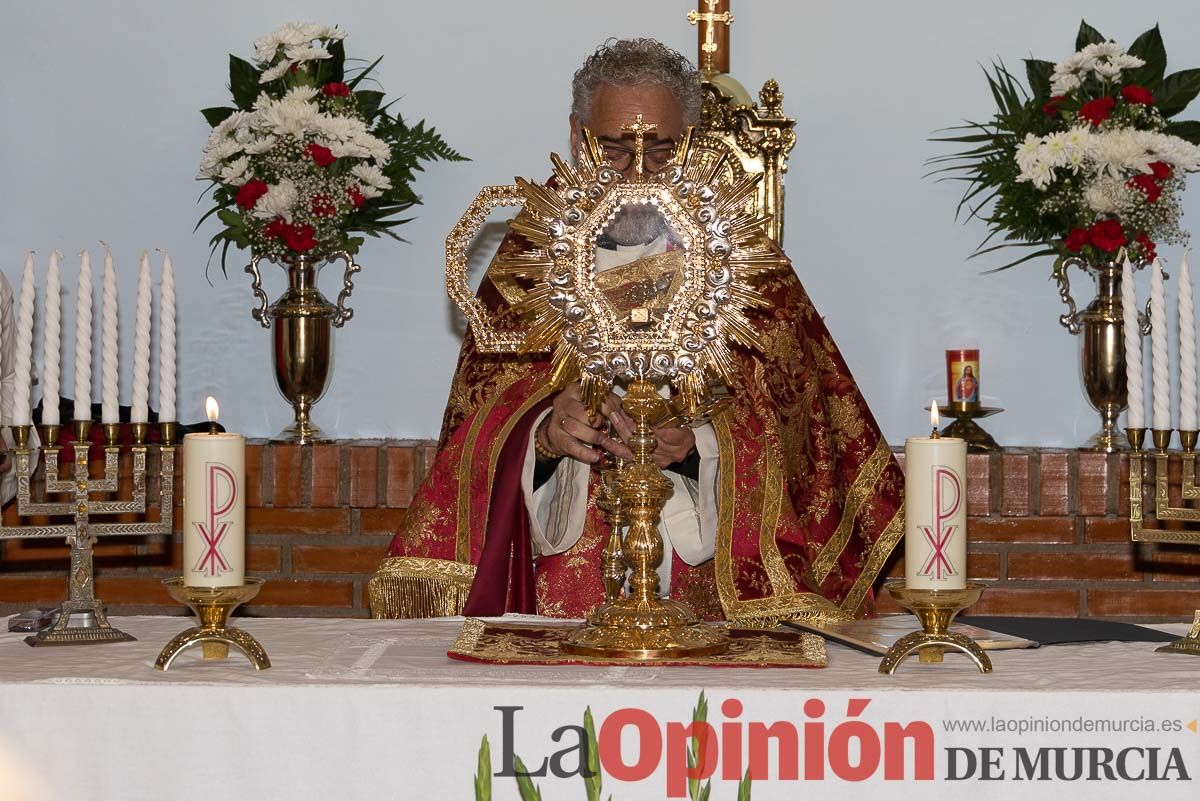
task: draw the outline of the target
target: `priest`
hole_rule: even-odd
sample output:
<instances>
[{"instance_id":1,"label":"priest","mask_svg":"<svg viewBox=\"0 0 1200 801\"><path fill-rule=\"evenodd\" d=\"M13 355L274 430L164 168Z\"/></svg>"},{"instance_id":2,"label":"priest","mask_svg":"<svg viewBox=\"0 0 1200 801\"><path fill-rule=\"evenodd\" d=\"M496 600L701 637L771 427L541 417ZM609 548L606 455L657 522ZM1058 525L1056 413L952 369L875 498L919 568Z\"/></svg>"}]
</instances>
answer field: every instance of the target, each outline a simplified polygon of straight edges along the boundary
<instances>
[{"instance_id":1,"label":"priest","mask_svg":"<svg viewBox=\"0 0 1200 801\"><path fill-rule=\"evenodd\" d=\"M736 377L728 407L697 428L668 424L658 429L654 460L675 484L660 523L665 555L658 572L663 590L707 617L747 625L772 625L789 618L832 619L871 612L873 583L903 531L903 476L836 347L793 270L771 276L758 288L773 305L751 315L760 343L758 351L735 350ZM373 614L381 618L530 613L581 618L605 598L599 560L610 531L596 501L599 462L611 456L629 458L630 424L611 395L597 420L589 418L578 384L551 388L547 356L482 354L467 333L451 388L436 458L369 589ZM652 39L611 40L590 56L574 77L570 129L573 152L578 153L585 125L597 138L612 166L630 176L634 169L634 142L626 131L639 115L657 125L645 141L643 166L652 173L667 163L686 127L698 122L701 102L700 75L686 58ZM641 304L670 289L675 245L659 219L632 211L613 221L597 246L598 283L616 304L633 291ZM489 271L478 293L498 313L509 305L500 278ZM519 236L510 233L500 251L524 249Z\"/></svg>"}]
</instances>

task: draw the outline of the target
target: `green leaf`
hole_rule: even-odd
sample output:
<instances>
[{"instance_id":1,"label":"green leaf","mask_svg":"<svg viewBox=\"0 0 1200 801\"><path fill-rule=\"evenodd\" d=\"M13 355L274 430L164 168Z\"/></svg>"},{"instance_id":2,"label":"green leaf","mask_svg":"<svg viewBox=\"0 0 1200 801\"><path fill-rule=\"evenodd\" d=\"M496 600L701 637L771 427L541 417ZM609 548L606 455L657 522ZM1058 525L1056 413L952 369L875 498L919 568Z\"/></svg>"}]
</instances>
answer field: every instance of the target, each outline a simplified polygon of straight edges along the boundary
<instances>
[{"instance_id":1,"label":"green leaf","mask_svg":"<svg viewBox=\"0 0 1200 801\"><path fill-rule=\"evenodd\" d=\"M236 105L240 110L250 110L260 91L259 80L261 73L253 64L230 54L230 90Z\"/></svg>"},{"instance_id":2,"label":"green leaf","mask_svg":"<svg viewBox=\"0 0 1200 801\"><path fill-rule=\"evenodd\" d=\"M1164 78L1156 96L1155 106L1161 112L1163 116L1169 118L1183 111L1187 106L1200 92L1200 69L1191 69L1177 72Z\"/></svg>"},{"instance_id":3,"label":"green leaf","mask_svg":"<svg viewBox=\"0 0 1200 801\"><path fill-rule=\"evenodd\" d=\"M1104 42L1106 38L1098 31L1089 25L1085 20L1081 20L1080 27L1078 31L1074 50L1079 51L1088 45Z\"/></svg>"},{"instance_id":4,"label":"green leaf","mask_svg":"<svg viewBox=\"0 0 1200 801\"><path fill-rule=\"evenodd\" d=\"M1051 78L1055 63L1045 60L1025 59L1026 75L1032 93L1036 98L1043 99L1050 97Z\"/></svg>"},{"instance_id":5,"label":"green leaf","mask_svg":"<svg viewBox=\"0 0 1200 801\"><path fill-rule=\"evenodd\" d=\"M1200 121L1192 121L1174 121L1169 123L1165 128L1165 132L1183 139L1195 145L1200 145Z\"/></svg>"},{"instance_id":6,"label":"green leaf","mask_svg":"<svg viewBox=\"0 0 1200 801\"><path fill-rule=\"evenodd\" d=\"M1136 84L1154 90L1162 80L1165 73L1167 57L1158 24L1141 35L1129 46L1127 53L1140 58L1146 62L1143 66L1125 73L1122 78L1125 84Z\"/></svg>"},{"instance_id":7,"label":"green leaf","mask_svg":"<svg viewBox=\"0 0 1200 801\"><path fill-rule=\"evenodd\" d=\"M213 107L202 109L201 113L211 127L215 127L234 113L236 109L229 107Z\"/></svg>"},{"instance_id":8,"label":"green leaf","mask_svg":"<svg viewBox=\"0 0 1200 801\"><path fill-rule=\"evenodd\" d=\"M240 214L230 209L222 209L216 213L218 218L229 227L233 229L239 229L245 227L245 220Z\"/></svg>"},{"instance_id":9,"label":"green leaf","mask_svg":"<svg viewBox=\"0 0 1200 801\"><path fill-rule=\"evenodd\" d=\"M598 745L593 717L589 706L585 709L584 718L584 727L586 735L587 751L587 774L584 779L587 801L599 801L602 790L602 779L598 753Z\"/></svg>"},{"instance_id":10,"label":"green leaf","mask_svg":"<svg viewBox=\"0 0 1200 801\"><path fill-rule=\"evenodd\" d=\"M354 92L354 98L358 109L363 116L368 122L376 116L384 97L384 93L380 91L370 90L361 90Z\"/></svg>"},{"instance_id":11,"label":"green leaf","mask_svg":"<svg viewBox=\"0 0 1200 801\"><path fill-rule=\"evenodd\" d=\"M533 783L523 762L518 756L514 755L514 766L516 773L516 779L520 796L523 801L541 801L541 797L540 790Z\"/></svg>"},{"instance_id":12,"label":"green leaf","mask_svg":"<svg viewBox=\"0 0 1200 801\"><path fill-rule=\"evenodd\" d=\"M345 53L343 40L337 40L328 45L327 49L332 57L324 62L328 65L329 75L328 80L331 82L342 82L344 78Z\"/></svg>"},{"instance_id":13,"label":"green leaf","mask_svg":"<svg viewBox=\"0 0 1200 801\"><path fill-rule=\"evenodd\" d=\"M747 769L744 778L739 782L737 792L737 801L751 801L751 781L749 769Z\"/></svg>"},{"instance_id":14,"label":"green leaf","mask_svg":"<svg viewBox=\"0 0 1200 801\"><path fill-rule=\"evenodd\" d=\"M492 776L490 756L490 748L486 734L482 740L478 755L477 766L477 772L474 778L475 801L491 801L491 780Z\"/></svg>"},{"instance_id":15,"label":"green leaf","mask_svg":"<svg viewBox=\"0 0 1200 801\"><path fill-rule=\"evenodd\" d=\"M348 82L349 87L353 90L361 81L365 79L370 72L381 62L383 56L381 56L366 67L361 70L352 80Z\"/></svg>"}]
</instances>

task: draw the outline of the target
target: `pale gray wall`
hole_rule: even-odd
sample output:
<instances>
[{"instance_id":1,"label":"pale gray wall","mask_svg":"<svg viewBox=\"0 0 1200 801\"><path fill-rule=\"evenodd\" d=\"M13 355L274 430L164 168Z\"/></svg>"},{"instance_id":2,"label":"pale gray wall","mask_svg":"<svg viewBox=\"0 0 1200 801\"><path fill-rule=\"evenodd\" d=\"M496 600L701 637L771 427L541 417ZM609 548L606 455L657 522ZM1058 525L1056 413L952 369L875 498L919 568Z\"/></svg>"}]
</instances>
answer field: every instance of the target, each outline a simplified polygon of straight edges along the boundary
<instances>
[{"instance_id":1,"label":"pale gray wall","mask_svg":"<svg viewBox=\"0 0 1200 801\"><path fill-rule=\"evenodd\" d=\"M15 285L26 249L68 253L64 284L73 288L77 251L106 238L120 261L123 350L129 353L137 257L144 247L170 250L179 274L181 360L180 415L200 418L205 393L221 395L227 423L251 436L273 435L290 417L272 384L266 336L249 317L250 292L239 263L210 287L203 276L209 227L192 234L201 184L193 181L207 128L197 109L225 103L227 52L250 56L252 39L293 18L342 24L351 57L386 56L377 75L401 112L412 119L427 117L473 162L432 167L417 183L426 203L402 233L412 244L369 242L361 254L355 318L337 337L337 371L316 420L339 437L435 436L459 342L442 286L442 239L480 185L547 175L549 150L565 151L569 80L582 58L606 36L654 35L692 55L696 40L684 0L359 2L93 2L5 3L6 43L0 53L1 171L0 264ZM1200 4L1183 0L1159 3L929 0L925 2L739 0L732 32L733 72L754 92L767 76L779 79L800 137L788 176L787 247L888 437L896 442L925 428L923 404L944 394L942 350L955 345L982 348L985 400L1009 409L988 426L1007 444L1071 445L1096 428L1077 376L1076 343L1055 322L1061 311L1046 263L1030 264L1001 275L980 276L987 264L963 263L983 229L952 223L957 188L921 179L923 159L938 152L925 138L937 127L988 114L992 105L978 65L998 55L1014 65L1030 53L1053 60L1069 54L1080 15L1125 43L1156 21L1162 23L1172 69L1200 66ZM64 336L73 337L73 291L65 297ZM1190 222L1200 214L1195 192L1187 201ZM269 274L269 289L277 295L282 276ZM73 386L68 352L62 386Z\"/></svg>"}]
</instances>

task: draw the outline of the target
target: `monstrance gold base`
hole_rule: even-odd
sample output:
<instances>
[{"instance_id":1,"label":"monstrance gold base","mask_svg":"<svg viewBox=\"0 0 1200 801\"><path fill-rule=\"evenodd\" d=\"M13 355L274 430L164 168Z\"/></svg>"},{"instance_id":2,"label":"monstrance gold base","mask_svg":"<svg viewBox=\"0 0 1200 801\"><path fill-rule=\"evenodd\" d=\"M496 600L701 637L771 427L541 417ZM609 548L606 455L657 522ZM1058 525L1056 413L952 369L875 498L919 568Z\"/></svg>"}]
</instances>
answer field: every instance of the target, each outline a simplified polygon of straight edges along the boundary
<instances>
[{"instance_id":1,"label":"monstrance gold base","mask_svg":"<svg viewBox=\"0 0 1200 801\"><path fill-rule=\"evenodd\" d=\"M901 662L913 653L918 653L921 663L941 663L946 649L961 651L971 658L982 673L990 673L993 669L990 659L977 643L965 636L948 631L951 622L960 611L976 603L986 586L980 582L968 582L962 590L931 590L909 589L903 579L886 583L885 588L900 605L917 616L924 630L905 635L890 648L879 665L879 672L892 675Z\"/></svg>"},{"instance_id":2,"label":"monstrance gold base","mask_svg":"<svg viewBox=\"0 0 1200 801\"><path fill-rule=\"evenodd\" d=\"M256 596L264 582L262 578L246 577L244 585L227 587L192 587L184 585L182 576L165 580L164 584L174 599L189 606L201 622L200 626L187 629L172 639L161 651L154 666L161 670L167 670L182 652L197 644L201 644L203 659L227 659L230 645L242 652L257 670L267 669L272 665L261 644L245 631L228 625L229 617L236 608Z\"/></svg>"},{"instance_id":3,"label":"monstrance gold base","mask_svg":"<svg viewBox=\"0 0 1200 801\"><path fill-rule=\"evenodd\" d=\"M1187 635L1156 649L1156 652L1185 654L1200 656L1200 610L1197 610L1190 630Z\"/></svg>"},{"instance_id":4,"label":"monstrance gold base","mask_svg":"<svg viewBox=\"0 0 1200 801\"><path fill-rule=\"evenodd\" d=\"M670 599L656 599L649 603L630 598L619 598L602 604L559 646L562 652L578 656L611 659L643 660L711 656L724 653L730 645L727 632L720 627L704 623L689 607Z\"/></svg>"}]
</instances>

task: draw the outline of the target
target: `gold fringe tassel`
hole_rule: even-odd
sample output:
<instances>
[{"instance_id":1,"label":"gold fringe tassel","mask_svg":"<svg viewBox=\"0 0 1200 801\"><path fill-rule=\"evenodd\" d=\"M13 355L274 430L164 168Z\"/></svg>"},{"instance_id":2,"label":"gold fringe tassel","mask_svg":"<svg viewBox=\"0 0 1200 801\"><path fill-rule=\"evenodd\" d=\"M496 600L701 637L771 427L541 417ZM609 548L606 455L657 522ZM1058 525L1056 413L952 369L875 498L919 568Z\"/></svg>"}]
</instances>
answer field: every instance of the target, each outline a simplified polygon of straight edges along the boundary
<instances>
[{"instance_id":1,"label":"gold fringe tassel","mask_svg":"<svg viewBox=\"0 0 1200 801\"><path fill-rule=\"evenodd\" d=\"M446 560L414 557L389 557L382 562L377 572L368 583L368 597L373 619L400 619L454 616L461 615L469 594L476 570L475 565Z\"/></svg>"}]
</instances>

